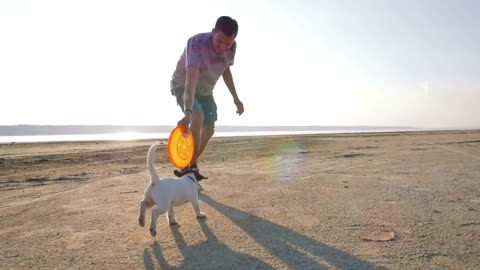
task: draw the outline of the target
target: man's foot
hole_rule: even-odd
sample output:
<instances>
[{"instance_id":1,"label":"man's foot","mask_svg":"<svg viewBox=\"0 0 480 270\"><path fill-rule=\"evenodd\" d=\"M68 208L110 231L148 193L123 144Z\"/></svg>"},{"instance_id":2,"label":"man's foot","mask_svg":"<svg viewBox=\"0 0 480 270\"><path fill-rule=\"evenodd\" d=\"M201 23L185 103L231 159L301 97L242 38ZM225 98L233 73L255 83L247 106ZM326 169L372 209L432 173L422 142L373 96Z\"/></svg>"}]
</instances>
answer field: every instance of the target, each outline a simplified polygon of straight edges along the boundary
<instances>
[{"instance_id":1,"label":"man's foot","mask_svg":"<svg viewBox=\"0 0 480 270\"><path fill-rule=\"evenodd\" d=\"M175 176L180 177L184 175L193 171L199 172L198 166L196 165L190 165L180 170L174 170L174 172Z\"/></svg>"},{"instance_id":2,"label":"man's foot","mask_svg":"<svg viewBox=\"0 0 480 270\"><path fill-rule=\"evenodd\" d=\"M197 165L196 164L192 165L193 164L189 165L189 170L193 170L194 171L199 172L199 169Z\"/></svg>"},{"instance_id":3,"label":"man's foot","mask_svg":"<svg viewBox=\"0 0 480 270\"><path fill-rule=\"evenodd\" d=\"M188 167L186 167L180 170L175 169L173 172L175 176L180 177L186 174L188 169Z\"/></svg>"}]
</instances>

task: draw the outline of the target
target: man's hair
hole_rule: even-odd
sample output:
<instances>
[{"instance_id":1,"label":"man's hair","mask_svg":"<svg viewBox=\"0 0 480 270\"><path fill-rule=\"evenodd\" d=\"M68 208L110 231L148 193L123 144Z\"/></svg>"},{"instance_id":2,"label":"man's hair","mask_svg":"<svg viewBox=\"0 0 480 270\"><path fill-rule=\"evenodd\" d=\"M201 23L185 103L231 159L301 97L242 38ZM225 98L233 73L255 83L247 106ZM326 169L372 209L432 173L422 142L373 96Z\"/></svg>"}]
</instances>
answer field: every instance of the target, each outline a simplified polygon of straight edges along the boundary
<instances>
[{"instance_id":1,"label":"man's hair","mask_svg":"<svg viewBox=\"0 0 480 270\"><path fill-rule=\"evenodd\" d=\"M220 30L227 36L237 35L238 31L238 26L237 21L228 16L222 16L217 19L214 30Z\"/></svg>"}]
</instances>

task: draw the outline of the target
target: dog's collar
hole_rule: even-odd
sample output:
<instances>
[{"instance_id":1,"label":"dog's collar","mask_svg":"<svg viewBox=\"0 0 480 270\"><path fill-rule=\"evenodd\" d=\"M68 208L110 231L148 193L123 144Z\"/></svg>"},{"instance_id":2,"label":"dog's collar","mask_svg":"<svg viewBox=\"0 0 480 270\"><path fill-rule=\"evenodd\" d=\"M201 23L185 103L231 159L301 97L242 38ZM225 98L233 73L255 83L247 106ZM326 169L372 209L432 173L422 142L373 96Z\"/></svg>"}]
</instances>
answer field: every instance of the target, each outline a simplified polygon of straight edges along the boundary
<instances>
[{"instance_id":1,"label":"dog's collar","mask_svg":"<svg viewBox=\"0 0 480 270\"><path fill-rule=\"evenodd\" d=\"M196 184L197 184L197 183L196 179L192 177L189 175L184 175L191 180Z\"/></svg>"}]
</instances>

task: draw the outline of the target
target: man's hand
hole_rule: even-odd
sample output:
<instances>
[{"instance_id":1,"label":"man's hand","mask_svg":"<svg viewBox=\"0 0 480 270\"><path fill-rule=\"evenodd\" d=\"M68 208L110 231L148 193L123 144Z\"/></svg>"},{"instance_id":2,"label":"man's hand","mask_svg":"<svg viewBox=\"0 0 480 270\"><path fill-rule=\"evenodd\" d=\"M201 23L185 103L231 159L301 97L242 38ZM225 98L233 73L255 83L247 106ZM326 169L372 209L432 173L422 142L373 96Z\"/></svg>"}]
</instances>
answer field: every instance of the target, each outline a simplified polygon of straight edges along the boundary
<instances>
[{"instance_id":1,"label":"man's hand","mask_svg":"<svg viewBox=\"0 0 480 270\"><path fill-rule=\"evenodd\" d=\"M184 117L179 121L178 121L177 125L181 125L184 126L185 130L184 131L184 135L188 134L189 128L190 122L191 124L192 117L192 113L190 112L186 112Z\"/></svg>"},{"instance_id":2,"label":"man's hand","mask_svg":"<svg viewBox=\"0 0 480 270\"><path fill-rule=\"evenodd\" d=\"M240 115L243 114L244 110L244 106L242 102L238 99L236 99L235 101L234 99L235 106L236 104L237 109L236 113Z\"/></svg>"}]
</instances>

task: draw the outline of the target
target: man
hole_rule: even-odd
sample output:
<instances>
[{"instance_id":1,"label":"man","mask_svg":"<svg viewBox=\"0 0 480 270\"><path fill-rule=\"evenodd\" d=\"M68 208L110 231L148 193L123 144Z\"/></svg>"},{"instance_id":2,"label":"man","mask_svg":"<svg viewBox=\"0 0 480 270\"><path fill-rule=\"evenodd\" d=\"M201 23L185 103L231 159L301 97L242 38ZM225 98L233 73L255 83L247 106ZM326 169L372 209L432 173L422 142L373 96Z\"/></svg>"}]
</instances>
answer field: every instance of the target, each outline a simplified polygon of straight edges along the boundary
<instances>
[{"instance_id":1,"label":"man","mask_svg":"<svg viewBox=\"0 0 480 270\"><path fill-rule=\"evenodd\" d=\"M192 132L195 147L193 160L189 166L179 171L175 171L176 176L180 176L189 170L198 170L197 164L198 160L214 133L215 123L217 119L217 107L213 95L213 90L218 79L222 77L233 98L234 103L237 108L237 112L240 116L244 111L244 107L237 95L230 67L234 62L236 47L235 39L238 32L238 25L235 20L227 16L222 16L216 20L215 28L211 32L198 34L190 38L184 51L179 60L171 81L171 88L172 94L176 96L177 103L184 113L183 117L178 123L178 125L183 125Z\"/></svg>"}]
</instances>

